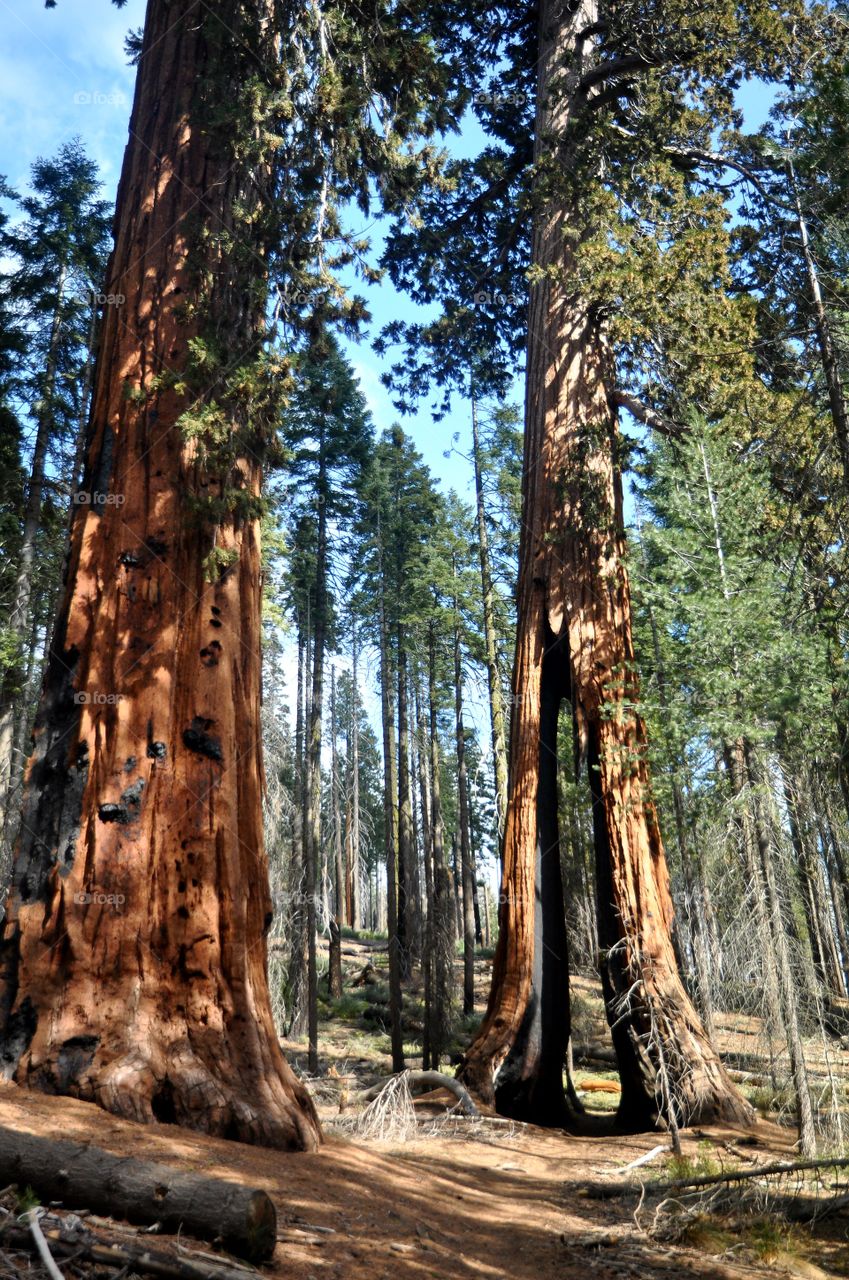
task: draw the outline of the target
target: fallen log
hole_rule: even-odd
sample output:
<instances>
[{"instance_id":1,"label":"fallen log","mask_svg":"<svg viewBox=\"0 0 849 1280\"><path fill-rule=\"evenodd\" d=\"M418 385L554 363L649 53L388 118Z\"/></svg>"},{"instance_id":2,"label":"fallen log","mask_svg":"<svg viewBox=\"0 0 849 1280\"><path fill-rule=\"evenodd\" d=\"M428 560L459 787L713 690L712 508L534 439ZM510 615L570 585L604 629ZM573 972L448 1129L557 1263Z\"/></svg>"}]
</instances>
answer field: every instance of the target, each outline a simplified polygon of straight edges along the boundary
<instances>
[{"instance_id":1,"label":"fallen log","mask_svg":"<svg viewBox=\"0 0 849 1280\"><path fill-rule=\"evenodd\" d=\"M415 1087L423 1086L430 1089L443 1088L453 1093L457 1099L461 1109L466 1115L476 1117L480 1114L471 1096L459 1080L436 1071L407 1071L406 1075L408 1085L411 1091ZM357 1095L352 1101L359 1103L366 1103L374 1101L395 1076L385 1078L369 1089Z\"/></svg>"},{"instance_id":2,"label":"fallen log","mask_svg":"<svg viewBox=\"0 0 849 1280\"><path fill-rule=\"evenodd\" d=\"M577 1082L575 1086L578 1091L589 1092L604 1092L614 1094L621 1094L621 1083L612 1081L582 1080Z\"/></svg>"},{"instance_id":3,"label":"fallen log","mask_svg":"<svg viewBox=\"0 0 849 1280\"><path fill-rule=\"evenodd\" d=\"M277 1227L275 1207L265 1191L178 1170L170 1166L115 1155L94 1146L39 1137L0 1127L0 1186L31 1187L42 1202L60 1202L67 1208L83 1209L144 1224L158 1223L165 1232L182 1230L195 1237L220 1242L229 1252L252 1261L267 1260L273 1253Z\"/></svg>"},{"instance_id":4,"label":"fallen log","mask_svg":"<svg viewBox=\"0 0 849 1280\"><path fill-rule=\"evenodd\" d=\"M369 960L362 970L351 983L351 987L359 987L369 985L375 985L378 980L378 974L374 965Z\"/></svg>"},{"instance_id":5,"label":"fallen log","mask_svg":"<svg viewBox=\"0 0 849 1280\"><path fill-rule=\"evenodd\" d=\"M653 1195L672 1191L691 1190L728 1183L738 1183L755 1179L824 1169L849 1167L849 1157L816 1159L793 1162L780 1162L744 1170L731 1170L717 1175L701 1175L688 1178L681 1178L647 1184L632 1180L622 1183L590 1183L585 1185L584 1194L590 1198L601 1199L624 1195L649 1193Z\"/></svg>"},{"instance_id":6,"label":"fallen log","mask_svg":"<svg viewBox=\"0 0 849 1280\"><path fill-rule=\"evenodd\" d=\"M616 1054L612 1047L599 1043L589 1042L591 1043L576 1044L573 1049L573 1054L576 1064L585 1065L589 1063L598 1063L607 1066L617 1066Z\"/></svg>"}]
</instances>

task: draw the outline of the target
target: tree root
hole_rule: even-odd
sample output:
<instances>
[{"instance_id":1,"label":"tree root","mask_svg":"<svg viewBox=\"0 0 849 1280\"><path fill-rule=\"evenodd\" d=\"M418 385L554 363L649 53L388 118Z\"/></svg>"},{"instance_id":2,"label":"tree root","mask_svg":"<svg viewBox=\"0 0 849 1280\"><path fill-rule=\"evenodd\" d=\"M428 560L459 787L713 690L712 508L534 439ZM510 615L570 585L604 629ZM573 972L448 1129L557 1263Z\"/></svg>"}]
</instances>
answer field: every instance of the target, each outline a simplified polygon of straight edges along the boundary
<instances>
[{"instance_id":1,"label":"tree root","mask_svg":"<svg viewBox=\"0 0 849 1280\"><path fill-rule=\"evenodd\" d=\"M407 1071L406 1076L408 1086L411 1090L419 1085L429 1089L445 1088L454 1094L462 1111L469 1116L479 1118L480 1113L468 1091L460 1081L436 1071ZM356 1103L367 1103L373 1101L391 1081L397 1077L391 1076L385 1078L369 1089L355 1096L352 1101Z\"/></svg>"}]
</instances>

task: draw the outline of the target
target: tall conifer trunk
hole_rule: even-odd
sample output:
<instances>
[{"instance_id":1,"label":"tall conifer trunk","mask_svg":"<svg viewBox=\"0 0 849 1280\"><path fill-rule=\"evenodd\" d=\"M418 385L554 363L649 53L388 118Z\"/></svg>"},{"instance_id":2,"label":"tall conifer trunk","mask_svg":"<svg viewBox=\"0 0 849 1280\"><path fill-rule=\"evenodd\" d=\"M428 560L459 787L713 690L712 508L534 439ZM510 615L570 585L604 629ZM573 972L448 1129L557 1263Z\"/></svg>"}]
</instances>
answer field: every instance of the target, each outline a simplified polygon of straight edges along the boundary
<instances>
[{"instance_id":1,"label":"tall conifer trunk","mask_svg":"<svg viewBox=\"0 0 849 1280\"><path fill-rule=\"evenodd\" d=\"M359 758L359 706L358 673L359 643L356 620L352 618L352 695L351 728L351 785L352 789L351 806L351 837L349 870L351 886L351 908L349 924L356 930L361 926L362 909L361 903L360 856L360 781Z\"/></svg>"},{"instance_id":2,"label":"tall conifer trunk","mask_svg":"<svg viewBox=\"0 0 849 1280\"><path fill-rule=\"evenodd\" d=\"M398 777L398 853L397 876L398 887L397 906L399 953L402 977L408 977L412 966L420 962L421 948L418 930L413 871L415 855L410 768L410 748L408 690L408 670L405 628L399 623L397 630Z\"/></svg>"},{"instance_id":3,"label":"tall conifer trunk","mask_svg":"<svg viewBox=\"0 0 849 1280\"><path fill-rule=\"evenodd\" d=\"M672 943L672 906L664 851L650 794L643 725L634 710L637 696L617 457L617 422L610 404L612 363L599 313L576 292L573 246L582 236L580 196L564 188L537 207L533 236L534 279L530 291L522 526L510 749L510 788L505 831L500 932L487 1015L462 1067L464 1080L507 1112L544 1123L558 1123L566 1114L562 1075L568 1031L568 982L557 842L556 741L556 709L564 697L571 701L579 754L588 761L593 797L602 975L622 1083L621 1125L646 1128L657 1121L662 1075L666 1073L677 1111L691 1121L749 1119L752 1114L724 1071L680 979ZM535 158L538 165L568 176L575 162L570 128L584 101L578 84L592 62L593 0L545 0L541 7Z\"/></svg>"},{"instance_id":4,"label":"tall conifer trunk","mask_svg":"<svg viewBox=\"0 0 849 1280\"><path fill-rule=\"evenodd\" d=\"M479 555L481 572L483 621L490 713L491 734L499 835L503 833L507 805L508 771L504 712L496 633L492 571L488 537L477 409L477 404L472 391L472 434Z\"/></svg>"},{"instance_id":5,"label":"tall conifer trunk","mask_svg":"<svg viewBox=\"0 0 849 1280\"><path fill-rule=\"evenodd\" d=\"M5 681L0 684L0 805L4 818L20 777L19 755L16 751L16 718L26 722L27 717L21 706L21 687L27 688L22 671L26 637L31 628L30 610L37 539L42 517L42 501L48 454L53 427L56 372L62 311L67 273L66 265L62 262L56 285L56 296L41 397L38 405L36 434L30 471L14 595L8 626L20 643L20 661L11 668Z\"/></svg>"},{"instance_id":6,"label":"tall conifer trunk","mask_svg":"<svg viewBox=\"0 0 849 1280\"><path fill-rule=\"evenodd\" d=\"M308 1061L310 1073L318 1074L318 1019L317 932L318 872L321 853L321 760L323 709L324 663L328 621L327 578L328 553L327 510L328 489L326 427L322 419L318 444L318 509L315 577L315 613L313 631L312 681L307 738L305 814L306 840L306 869L305 879L308 969Z\"/></svg>"},{"instance_id":7,"label":"tall conifer trunk","mask_svg":"<svg viewBox=\"0 0 849 1280\"><path fill-rule=\"evenodd\" d=\"M384 560L380 529L378 533L379 559L380 620L379 625L381 708L383 737L386 891L390 1012L390 1030L393 1071L398 1072L405 1068L402 1027L402 962L399 938L398 859L397 759L395 746L394 715L392 696L392 667L385 595Z\"/></svg>"},{"instance_id":8,"label":"tall conifer trunk","mask_svg":"<svg viewBox=\"0 0 849 1280\"><path fill-rule=\"evenodd\" d=\"M463 714L462 662L458 614L458 601L455 591L454 604L455 621L454 630L455 727L457 763L457 776L460 847L460 864L462 887L463 958L464 964L463 1011L466 1016L474 1012L475 916L475 882L471 842L468 788L468 776L465 747L465 732Z\"/></svg>"},{"instance_id":9,"label":"tall conifer trunk","mask_svg":"<svg viewBox=\"0 0 849 1280\"><path fill-rule=\"evenodd\" d=\"M271 0L223 0L214 11L186 0L150 0L116 214L115 243L106 289L127 299L122 309L108 307L98 359L83 485L92 501L76 511L64 597L50 653L27 778L23 825L0 947L0 1042L4 1071L21 1085L76 1096L138 1121L165 1120L223 1135L290 1148L315 1147L320 1131L309 1096L284 1061L275 1035L266 980L266 935L272 916L261 816L263 782L260 729L260 546L254 499L260 488L259 465L232 433L253 429L243 402L227 393L225 376L201 389L195 404L182 388L193 339L203 339L242 363L257 355L262 338L264 270L236 210L260 206L272 159L245 161L254 144L234 147L234 129L211 122L208 97L233 103L256 60L274 62ZM185 411L215 405L233 443L227 467L201 455L178 421ZM209 510L207 499L217 500L217 527L191 509ZM203 564L215 549L213 582Z\"/></svg>"}]
</instances>

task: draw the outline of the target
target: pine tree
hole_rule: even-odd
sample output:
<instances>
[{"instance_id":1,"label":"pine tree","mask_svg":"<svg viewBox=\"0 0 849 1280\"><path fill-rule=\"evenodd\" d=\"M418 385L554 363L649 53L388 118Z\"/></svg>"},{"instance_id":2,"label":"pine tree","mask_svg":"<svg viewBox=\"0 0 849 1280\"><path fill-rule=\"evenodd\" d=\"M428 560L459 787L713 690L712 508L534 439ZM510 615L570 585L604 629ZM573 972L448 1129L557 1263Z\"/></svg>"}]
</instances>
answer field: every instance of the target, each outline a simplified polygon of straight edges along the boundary
<instances>
[{"instance_id":1,"label":"pine tree","mask_svg":"<svg viewBox=\"0 0 849 1280\"><path fill-rule=\"evenodd\" d=\"M20 219L1 232L0 245L14 263L3 282L4 305L14 312L26 337L25 356L15 375L15 395L21 417L34 428L27 491L15 563L16 585L9 615L9 635L16 638L0 683L0 826L6 826L6 809L13 807L22 769L22 742L31 719L30 706L22 705L29 638L34 633L31 604L47 615L44 626L49 627L59 586L62 518L77 487L77 465L87 413L95 319L100 311L110 220L108 204L99 196L100 184L96 167L77 140L62 147L54 159L36 161L31 172L31 193L19 199Z\"/></svg>"},{"instance_id":2,"label":"pine tree","mask_svg":"<svg viewBox=\"0 0 849 1280\"><path fill-rule=\"evenodd\" d=\"M412 803L409 774L402 766L409 750L409 710L404 724L400 714L398 693L408 701L405 669L411 642L410 629L426 610L428 598L426 548L439 502L432 481L418 454L399 427L385 432L376 446L363 487L353 573L358 588L356 598L365 629L379 637L380 674L384 759L385 823L391 998L393 1018L393 1065L397 1071L403 1058L400 1031L401 980L410 963L405 944L415 930L409 926L416 906L407 898L406 887L412 883L414 850L410 826ZM407 809L403 844L401 827L402 803ZM402 749L402 728L407 741Z\"/></svg>"},{"instance_id":3,"label":"pine tree","mask_svg":"<svg viewBox=\"0 0 849 1280\"><path fill-rule=\"evenodd\" d=\"M312 666L306 744L304 811L304 892L306 909L308 1024L310 1071L318 1069L318 998L316 958L317 876L322 844L321 817L321 763L325 654L332 641L332 615L329 579L333 569L333 551L344 536L345 519L352 515L354 498L371 442L371 426L364 399L336 340L329 335L315 340L297 364L291 396L285 414L281 440L291 455L285 479L292 518L303 538L302 514L307 507L314 546L310 619Z\"/></svg>"},{"instance_id":4,"label":"pine tree","mask_svg":"<svg viewBox=\"0 0 849 1280\"><path fill-rule=\"evenodd\" d=\"M786 892L776 851L783 841L774 807L768 761L779 740L809 718L815 724L828 719L829 698L825 647L815 630L798 627L800 599L793 603L794 584L784 581L781 564L770 555L770 529L763 516L772 501L763 465L736 445L728 424L712 430L694 421L686 440L659 450L648 473L654 520L645 529L654 622L664 673L663 718L659 740L684 736L686 745L672 748L678 760L703 734L714 743L718 757L727 761L727 782L738 810L743 860L741 884L749 897L763 963L759 989L766 991L775 1033L787 1036L802 1144L809 1155L814 1149L813 1113L802 1042L802 1017L794 971L792 930L785 912ZM669 694L670 676L687 705L677 707ZM815 950L818 932L809 916L810 946ZM803 689L794 675L802 668L807 675Z\"/></svg>"}]
</instances>

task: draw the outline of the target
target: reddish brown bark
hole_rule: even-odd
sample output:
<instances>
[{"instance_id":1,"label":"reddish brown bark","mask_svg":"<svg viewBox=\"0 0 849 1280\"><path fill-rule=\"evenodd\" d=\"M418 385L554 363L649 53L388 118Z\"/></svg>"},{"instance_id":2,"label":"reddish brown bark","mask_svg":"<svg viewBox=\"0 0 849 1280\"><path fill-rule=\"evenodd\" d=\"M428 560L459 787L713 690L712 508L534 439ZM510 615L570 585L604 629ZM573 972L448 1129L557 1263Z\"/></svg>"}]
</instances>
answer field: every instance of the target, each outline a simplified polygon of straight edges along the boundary
<instances>
[{"instance_id":1,"label":"reddish brown bark","mask_svg":"<svg viewBox=\"0 0 849 1280\"><path fill-rule=\"evenodd\" d=\"M256 356L261 338L263 270L234 220L234 207L263 183L262 164L247 173L224 129L212 126L200 89L214 83L222 101L236 101L245 58L254 59L273 5L257 0L249 23L236 0L210 8L185 0L151 0L116 214L116 242L106 292L125 296L124 306L107 308L95 381L84 485L92 497L74 519L67 584L51 650L28 773L23 826L2 940L0 1031L4 1071L21 1085L81 1097L137 1121L167 1120L231 1137L293 1148L314 1148L320 1133L311 1100L280 1054L267 995L265 937L272 913L261 827L260 662L259 656L260 554L257 520L223 513L215 532L192 512L193 501L221 495L225 485L256 495L261 481L254 456L237 456L227 474L204 468L178 420L192 402L163 375L185 369L189 344L204 317L236 365ZM228 567L207 583L201 563L214 544L228 556ZM199 398L207 403L225 394L221 378ZM245 52L237 54L232 32L243 31ZM219 232L233 236L230 250L219 244Z\"/></svg>"},{"instance_id":2,"label":"reddish brown bark","mask_svg":"<svg viewBox=\"0 0 849 1280\"><path fill-rule=\"evenodd\" d=\"M535 276L530 299L522 528L510 757L510 788L505 830L500 932L487 1015L461 1069L464 1081L505 1111L544 1123L555 1123L565 1115L562 1077L569 1022L566 949L557 837L556 748L557 708L563 698L571 701L580 756L588 761L593 794L603 982L623 1085L619 1122L628 1127L650 1126L665 1105L664 1065L676 1111L690 1120L747 1120L752 1116L718 1059L681 982L672 945L672 906L664 851L650 794L643 725L635 710L637 694L617 457L615 412L610 408L611 362L598 312L576 292L573 250L580 224L577 198L564 188L538 209L534 229ZM570 172L569 126L582 103L579 82L593 55L587 32L597 17L593 1L546 0L541 9L536 161Z\"/></svg>"}]
</instances>

